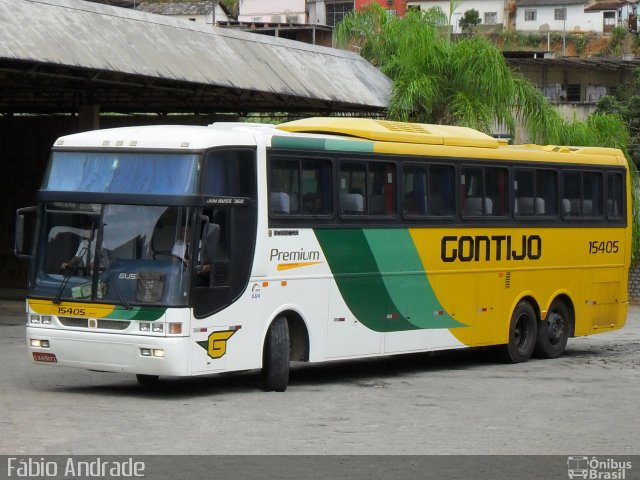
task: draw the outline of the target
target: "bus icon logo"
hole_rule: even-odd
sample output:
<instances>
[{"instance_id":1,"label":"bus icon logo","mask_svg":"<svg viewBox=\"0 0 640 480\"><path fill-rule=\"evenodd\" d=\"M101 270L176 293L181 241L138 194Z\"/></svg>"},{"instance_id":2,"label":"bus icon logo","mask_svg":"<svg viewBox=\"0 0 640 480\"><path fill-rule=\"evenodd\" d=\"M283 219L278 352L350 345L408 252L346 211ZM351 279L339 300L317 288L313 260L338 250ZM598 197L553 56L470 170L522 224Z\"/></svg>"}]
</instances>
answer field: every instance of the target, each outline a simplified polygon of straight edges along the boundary
<instances>
[{"instance_id":1,"label":"bus icon logo","mask_svg":"<svg viewBox=\"0 0 640 480\"><path fill-rule=\"evenodd\" d=\"M567 462L568 474L569 480L577 477L584 479L588 479L589 464L589 460L587 456L569 456Z\"/></svg>"}]
</instances>

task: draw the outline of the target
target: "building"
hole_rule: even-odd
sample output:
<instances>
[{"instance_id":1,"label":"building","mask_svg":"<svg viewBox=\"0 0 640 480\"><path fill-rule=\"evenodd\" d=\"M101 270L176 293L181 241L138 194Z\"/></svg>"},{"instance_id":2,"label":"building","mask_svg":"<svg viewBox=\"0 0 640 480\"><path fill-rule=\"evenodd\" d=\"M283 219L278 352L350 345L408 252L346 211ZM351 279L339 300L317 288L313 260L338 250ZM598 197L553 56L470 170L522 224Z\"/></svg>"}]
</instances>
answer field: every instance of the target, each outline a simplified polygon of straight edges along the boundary
<instances>
[{"instance_id":1,"label":"building","mask_svg":"<svg viewBox=\"0 0 640 480\"><path fill-rule=\"evenodd\" d=\"M625 1L607 1L592 2L581 0L516 0L517 10L515 29L522 32L545 32L549 31L583 33L610 34L616 26L630 27L629 20L632 19L633 26L629 30L636 31L636 17L635 13L636 5Z\"/></svg>"},{"instance_id":2,"label":"building","mask_svg":"<svg viewBox=\"0 0 640 480\"><path fill-rule=\"evenodd\" d=\"M142 2L135 5L136 10L178 18L186 20L209 24L214 24L230 21L227 13L219 3L210 1L184 1L182 2L162 2L156 3L146 2Z\"/></svg>"}]
</instances>

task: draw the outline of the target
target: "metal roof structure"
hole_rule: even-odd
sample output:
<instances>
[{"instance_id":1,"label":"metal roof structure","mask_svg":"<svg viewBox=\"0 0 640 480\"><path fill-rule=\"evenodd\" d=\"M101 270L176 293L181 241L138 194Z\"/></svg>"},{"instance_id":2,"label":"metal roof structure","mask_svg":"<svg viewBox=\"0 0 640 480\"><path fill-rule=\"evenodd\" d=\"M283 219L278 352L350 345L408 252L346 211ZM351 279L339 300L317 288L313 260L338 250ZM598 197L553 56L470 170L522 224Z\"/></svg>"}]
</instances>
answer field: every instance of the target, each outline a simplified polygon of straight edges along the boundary
<instances>
[{"instance_id":1,"label":"metal roof structure","mask_svg":"<svg viewBox=\"0 0 640 480\"><path fill-rule=\"evenodd\" d=\"M623 71L632 71L640 66L640 60L636 59L628 59L608 57L592 57L588 58L576 57L544 58L534 58L532 55L527 58L520 57L514 58L510 57L506 57L506 61L511 67L520 66L536 66L559 67L577 69L608 71L616 72Z\"/></svg>"},{"instance_id":2,"label":"metal roof structure","mask_svg":"<svg viewBox=\"0 0 640 480\"><path fill-rule=\"evenodd\" d=\"M289 112L379 112L387 107L391 86L390 80L363 58L354 53L277 38L232 30L116 7L76 0L0 0L0 113L53 113L75 111L80 105L99 105L101 112L209 113L270 111Z\"/></svg>"}]
</instances>

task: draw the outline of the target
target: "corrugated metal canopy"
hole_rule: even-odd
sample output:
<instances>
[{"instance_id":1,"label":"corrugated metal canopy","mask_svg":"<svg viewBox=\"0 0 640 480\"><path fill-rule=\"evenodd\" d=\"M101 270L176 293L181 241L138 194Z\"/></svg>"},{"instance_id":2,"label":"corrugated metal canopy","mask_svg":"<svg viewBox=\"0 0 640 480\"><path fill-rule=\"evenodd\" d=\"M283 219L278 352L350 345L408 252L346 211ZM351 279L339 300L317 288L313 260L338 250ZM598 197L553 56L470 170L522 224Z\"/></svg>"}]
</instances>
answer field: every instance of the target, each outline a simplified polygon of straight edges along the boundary
<instances>
[{"instance_id":1,"label":"corrugated metal canopy","mask_svg":"<svg viewBox=\"0 0 640 480\"><path fill-rule=\"evenodd\" d=\"M0 0L0 112L51 112L72 111L81 104L97 104L103 112L190 112L200 113L264 111L307 112L349 111L354 112L379 111L387 107L391 81L364 59L350 52L244 32L233 31L137 11L76 0Z\"/></svg>"}]
</instances>

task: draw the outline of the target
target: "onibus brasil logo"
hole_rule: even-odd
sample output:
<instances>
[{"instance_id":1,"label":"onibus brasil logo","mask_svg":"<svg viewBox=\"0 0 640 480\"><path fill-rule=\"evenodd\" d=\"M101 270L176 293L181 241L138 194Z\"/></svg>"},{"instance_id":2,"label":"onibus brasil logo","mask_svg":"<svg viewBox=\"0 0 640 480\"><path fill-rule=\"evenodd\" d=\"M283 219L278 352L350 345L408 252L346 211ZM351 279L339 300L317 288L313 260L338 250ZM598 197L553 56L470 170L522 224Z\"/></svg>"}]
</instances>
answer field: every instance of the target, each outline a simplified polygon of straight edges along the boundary
<instances>
[{"instance_id":1,"label":"onibus brasil logo","mask_svg":"<svg viewBox=\"0 0 640 480\"><path fill-rule=\"evenodd\" d=\"M593 456L569 456L567 460L568 475L569 479L579 478L591 480L626 480L626 472L632 468L632 461L622 461L611 458L605 458Z\"/></svg>"}]
</instances>

